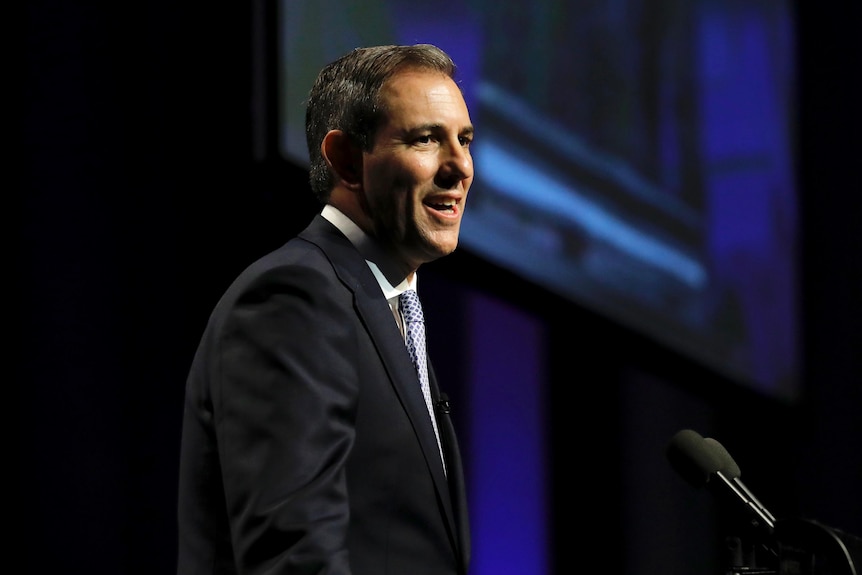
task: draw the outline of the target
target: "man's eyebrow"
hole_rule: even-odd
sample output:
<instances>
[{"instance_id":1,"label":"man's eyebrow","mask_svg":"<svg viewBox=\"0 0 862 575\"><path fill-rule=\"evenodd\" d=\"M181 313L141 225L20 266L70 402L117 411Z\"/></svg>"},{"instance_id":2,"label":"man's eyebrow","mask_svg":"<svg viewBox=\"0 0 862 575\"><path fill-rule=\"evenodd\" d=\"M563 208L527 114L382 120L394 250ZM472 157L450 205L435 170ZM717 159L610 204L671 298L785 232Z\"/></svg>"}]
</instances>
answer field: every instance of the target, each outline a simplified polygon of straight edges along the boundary
<instances>
[{"instance_id":1,"label":"man's eyebrow","mask_svg":"<svg viewBox=\"0 0 862 575\"><path fill-rule=\"evenodd\" d=\"M438 131L445 128L444 124L436 123L427 123L419 125L413 127L408 130L409 132L432 131ZM471 123L470 125L464 126L459 132L460 135L469 135L474 133L474 127Z\"/></svg>"},{"instance_id":2,"label":"man's eyebrow","mask_svg":"<svg viewBox=\"0 0 862 575\"><path fill-rule=\"evenodd\" d=\"M410 129L411 132L428 131L438 131L443 128L443 125L438 123L426 123L420 124L415 126Z\"/></svg>"}]
</instances>

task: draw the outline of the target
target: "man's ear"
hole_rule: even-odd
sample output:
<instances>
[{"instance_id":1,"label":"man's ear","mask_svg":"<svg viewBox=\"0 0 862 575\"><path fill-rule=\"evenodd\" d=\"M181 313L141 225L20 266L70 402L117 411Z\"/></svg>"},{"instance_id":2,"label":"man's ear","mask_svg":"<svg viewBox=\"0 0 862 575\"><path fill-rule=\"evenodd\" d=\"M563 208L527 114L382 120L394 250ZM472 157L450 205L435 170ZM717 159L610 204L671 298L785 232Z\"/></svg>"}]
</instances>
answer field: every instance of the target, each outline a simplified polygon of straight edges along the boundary
<instances>
[{"instance_id":1,"label":"man's ear","mask_svg":"<svg viewBox=\"0 0 862 575\"><path fill-rule=\"evenodd\" d=\"M332 130L325 135L321 147L322 156L338 177L348 188L355 188L362 185L362 152L342 130Z\"/></svg>"}]
</instances>

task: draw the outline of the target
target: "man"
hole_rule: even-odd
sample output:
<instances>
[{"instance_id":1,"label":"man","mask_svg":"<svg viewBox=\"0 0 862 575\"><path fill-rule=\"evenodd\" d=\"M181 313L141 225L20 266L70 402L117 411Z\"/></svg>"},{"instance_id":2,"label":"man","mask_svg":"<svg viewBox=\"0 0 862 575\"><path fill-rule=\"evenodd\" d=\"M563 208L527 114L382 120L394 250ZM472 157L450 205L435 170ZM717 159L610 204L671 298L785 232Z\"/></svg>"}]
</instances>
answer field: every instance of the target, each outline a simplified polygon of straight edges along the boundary
<instances>
[{"instance_id":1,"label":"man","mask_svg":"<svg viewBox=\"0 0 862 575\"><path fill-rule=\"evenodd\" d=\"M324 208L300 235L248 267L225 293L212 314L191 367L187 383L180 470L178 575L223 574L431 575L467 574L470 542L460 456L449 416L442 408L433 369L429 371L431 413L422 394L421 376L408 351L398 295L417 286L417 268L455 250L473 171L470 149L473 127L449 57L433 45L359 48L323 68L311 91L306 114L311 186Z\"/></svg>"}]
</instances>

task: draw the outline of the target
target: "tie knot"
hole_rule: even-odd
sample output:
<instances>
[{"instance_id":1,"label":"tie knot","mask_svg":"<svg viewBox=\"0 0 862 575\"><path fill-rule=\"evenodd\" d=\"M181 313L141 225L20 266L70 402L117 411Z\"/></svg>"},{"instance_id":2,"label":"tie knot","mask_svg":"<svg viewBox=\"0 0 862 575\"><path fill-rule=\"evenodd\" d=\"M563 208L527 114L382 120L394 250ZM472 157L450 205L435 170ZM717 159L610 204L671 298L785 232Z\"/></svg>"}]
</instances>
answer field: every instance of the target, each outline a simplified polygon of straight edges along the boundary
<instances>
[{"instance_id":1,"label":"tie knot","mask_svg":"<svg viewBox=\"0 0 862 575\"><path fill-rule=\"evenodd\" d=\"M421 305L416 291L412 289L408 289L400 294L399 299L401 310L405 320L408 323L420 322L424 323L424 319Z\"/></svg>"}]
</instances>

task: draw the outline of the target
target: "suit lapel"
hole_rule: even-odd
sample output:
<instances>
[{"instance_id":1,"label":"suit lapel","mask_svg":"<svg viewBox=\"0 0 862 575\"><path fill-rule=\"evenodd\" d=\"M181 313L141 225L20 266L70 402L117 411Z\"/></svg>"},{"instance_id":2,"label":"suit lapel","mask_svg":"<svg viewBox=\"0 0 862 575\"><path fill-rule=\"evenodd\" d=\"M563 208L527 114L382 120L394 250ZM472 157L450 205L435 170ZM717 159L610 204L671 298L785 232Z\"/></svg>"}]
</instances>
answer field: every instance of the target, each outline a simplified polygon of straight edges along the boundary
<instances>
[{"instance_id":1,"label":"suit lapel","mask_svg":"<svg viewBox=\"0 0 862 575\"><path fill-rule=\"evenodd\" d=\"M448 483L443 468L436 439L414 367L399 330L393 318L391 309L366 262L346 237L319 214L299 236L318 245L327 255L341 281L353 291L356 308L372 340L392 383L393 387L412 423L440 498L447 521L454 534L458 532Z\"/></svg>"},{"instance_id":2,"label":"suit lapel","mask_svg":"<svg viewBox=\"0 0 862 575\"><path fill-rule=\"evenodd\" d=\"M462 559L462 567L465 573L470 560L471 548L468 508L461 455L450 412L451 408L447 396L441 395L433 368L429 359L429 375L437 420L446 457L449 485L455 517L454 518L457 536L457 545L460 550Z\"/></svg>"}]
</instances>

